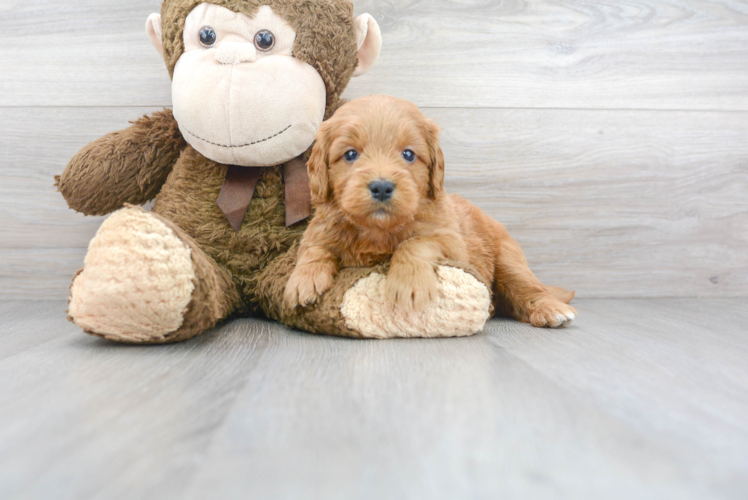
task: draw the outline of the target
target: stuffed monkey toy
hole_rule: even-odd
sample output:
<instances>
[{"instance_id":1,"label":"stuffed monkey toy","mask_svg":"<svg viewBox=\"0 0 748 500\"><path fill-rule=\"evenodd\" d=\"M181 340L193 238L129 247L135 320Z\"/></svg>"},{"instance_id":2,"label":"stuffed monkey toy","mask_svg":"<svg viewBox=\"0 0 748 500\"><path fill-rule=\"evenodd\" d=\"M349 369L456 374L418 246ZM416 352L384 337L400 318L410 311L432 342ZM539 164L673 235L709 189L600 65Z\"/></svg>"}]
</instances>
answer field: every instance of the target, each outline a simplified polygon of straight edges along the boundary
<instances>
[{"instance_id":1,"label":"stuffed monkey toy","mask_svg":"<svg viewBox=\"0 0 748 500\"><path fill-rule=\"evenodd\" d=\"M311 307L285 310L283 295L311 209L306 162L317 129L341 104L341 95L351 77L362 75L375 63L381 49L381 33L375 20L367 14L354 18L352 2L344 0L164 0L160 14L150 15L146 25L148 36L165 61L173 83L173 108L143 117L124 130L110 134L84 147L55 182L71 208L88 215L109 215L90 244L83 268L72 280L68 316L87 333L126 343L166 343L190 339L230 317L264 316L313 333L370 338L464 336L481 330L491 311L490 290L462 265L446 263L437 270L440 278L440 298L426 311L405 313L384 300L382 275L386 272L386 261L378 267L342 270L332 289ZM151 212L138 207L155 198Z\"/></svg>"}]
</instances>

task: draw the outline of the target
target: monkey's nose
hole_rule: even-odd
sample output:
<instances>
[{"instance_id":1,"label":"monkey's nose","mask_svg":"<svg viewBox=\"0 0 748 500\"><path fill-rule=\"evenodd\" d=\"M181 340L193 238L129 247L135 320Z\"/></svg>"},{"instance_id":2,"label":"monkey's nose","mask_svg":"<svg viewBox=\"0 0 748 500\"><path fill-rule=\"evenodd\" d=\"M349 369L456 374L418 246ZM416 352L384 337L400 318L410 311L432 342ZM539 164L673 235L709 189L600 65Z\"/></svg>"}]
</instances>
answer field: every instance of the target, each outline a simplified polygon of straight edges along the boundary
<instances>
[{"instance_id":1,"label":"monkey's nose","mask_svg":"<svg viewBox=\"0 0 748 500\"><path fill-rule=\"evenodd\" d=\"M222 64L239 64L245 62L255 62L257 53L257 51L254 44L245 42L229 42L227 41L220 44L215 54L215 59Z\"/></svg>"},{"instance_id":2,"label":"monkey's nose","mask_svg":"<svg viewBox=\"0 0 748 500\"><path fill-rule=\"evenodd\" d=\"M389 201L392 197L395 190L395 186L393 182L386 180L380 179L373 182L368 186L370 191L373 198L381 202Z\"/></svg>"}]
</instances>

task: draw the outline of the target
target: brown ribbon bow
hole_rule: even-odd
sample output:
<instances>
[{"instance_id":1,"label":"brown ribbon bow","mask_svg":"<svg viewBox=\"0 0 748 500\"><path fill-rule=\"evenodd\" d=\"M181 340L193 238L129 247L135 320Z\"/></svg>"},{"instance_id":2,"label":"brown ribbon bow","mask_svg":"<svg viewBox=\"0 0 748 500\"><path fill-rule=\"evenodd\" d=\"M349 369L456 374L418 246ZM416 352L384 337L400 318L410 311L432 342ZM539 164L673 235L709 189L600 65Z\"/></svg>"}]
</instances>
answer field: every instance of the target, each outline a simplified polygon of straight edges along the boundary
<instances>
[{"instance_id":1,"label":"brown ribbon bow","mask_svg":"<svg viewBox=\"0 0 748 500\"><path fill-rule=\"evenodd\" d=\"M245 167L230 165L228 169L224 183L217 201L218 206L226 216L229 223L234 230L238 233L253 197L256 186L262 173L263 167ZM289 227L308 218L312 211L310 186L305 157L302 155L282 165L285 188L286 226Z\"/></svg>"}]
</instances>

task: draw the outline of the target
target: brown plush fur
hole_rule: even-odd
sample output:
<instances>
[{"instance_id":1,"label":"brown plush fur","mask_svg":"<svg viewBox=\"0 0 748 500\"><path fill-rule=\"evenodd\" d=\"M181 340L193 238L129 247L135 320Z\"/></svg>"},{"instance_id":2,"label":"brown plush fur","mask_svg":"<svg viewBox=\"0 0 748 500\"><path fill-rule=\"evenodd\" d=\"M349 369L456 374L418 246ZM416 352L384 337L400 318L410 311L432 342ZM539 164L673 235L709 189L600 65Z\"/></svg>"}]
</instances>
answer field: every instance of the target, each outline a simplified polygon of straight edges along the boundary
<instances>
[{"instance_id":1,"label":"brown plush fur","mask_svg":"<svg viewBox=\"0 0 748 500\"><path fill-rule=\"evenodd\" d=\"M444 159L438 140L438 127L426 119L413 103L384 96L370 96L346 104L320 128L309 165L310 180L317 211L302 241L297 266L287 286L284 299L289 307L311 305L332 286L340 267L369 266L392 257L386 283L387 298L407 309L422 310L435 299L438 285L435 270L438 263L445 259L468 262L486 282L491 283L500 308L516 319L541 327L562 325L574 318L575 310L554 296L554 291L567 303L574 295L559 289L548 290L531 272L520 248L501 225L461 197L447 195L444 190ZM391 181L395 188L391 200L379 201L372 196L369 184L379 180ZM406 148L415 152L417 158L412 164L402 157ZM347 161L344 155L353 149L360 155L356 161Z\"/></svg>"},{"instance_id":2,"label":"brown plush fur","mask_svg":"<svg viewBox=\"0 0 748 500\"><path fill-rule=\"evenodd\" d=\"M71 207L87 215L105 215L127 204L142 204L156 196L154 214L163 219L191 251L196 276L195 291L180 329L165 338L154 338L153 342L172 342L188 339L210 328L228 316L264 314L288 325L314 332L350 336L359 335L346 327L340 312L342 297L355 282L371 273L375 268L352 270L341 275L324 301L314 308L291 310L283 307L283 290L295 264L298 243L306 227L304 222L288 229L285 225L284 189L281 166L266 169L257 185L254 198L239 232L233 230L216 204L227 167L206 158L186 144L170 111L163 111L138 120L128 129L110 134L88 146L75 156L56 183ZM260 5L269 5L298 31L293 55L316 68L324 80L327 91L326 116L330 116L341 104L340 98L357 64L353 6L349 0L213 0L215 4L252 16ZM186 16L204 0L164 0L162 11L164 55L170 74L183 51L183 30Z\"/></svg>"},{"instance_id":3,"label":"brown plush fur","mask_svg":"<svg viewBox=\"0 0 748 500\"><path fill-rule=\"evenodd\" d=\"M237 233L231 227L215 201L218 197L225 177L227 167L206 159L192 148L188 147L178 161L157 199L153 211L165 218L172 221L199 244L206 254L223 268L232 278L242 298L238 313L257 313L257 290L259 276L272 261L289 250L300 238L305 228L303 224L286 229L285 220L284 189L280 168L276 167L265 170L256 188L254 197L240 229Z\"/></svg>"},{"instance_id":4,"label":"brown plush fur","mask_svg":"<svg viewBox=\"0 0 748 500\"><path fill-rule=\"evenodd\" d=\"M156 197L180 154L187 146L180 132L171 110L165 110L142 118L134 122L130 128L109 134L91 143L81 150L71 161L61 176L55 176L55 184L72 209L89 215L106 215L128 204L142 205Z\"/></svg>"}]
</instances>

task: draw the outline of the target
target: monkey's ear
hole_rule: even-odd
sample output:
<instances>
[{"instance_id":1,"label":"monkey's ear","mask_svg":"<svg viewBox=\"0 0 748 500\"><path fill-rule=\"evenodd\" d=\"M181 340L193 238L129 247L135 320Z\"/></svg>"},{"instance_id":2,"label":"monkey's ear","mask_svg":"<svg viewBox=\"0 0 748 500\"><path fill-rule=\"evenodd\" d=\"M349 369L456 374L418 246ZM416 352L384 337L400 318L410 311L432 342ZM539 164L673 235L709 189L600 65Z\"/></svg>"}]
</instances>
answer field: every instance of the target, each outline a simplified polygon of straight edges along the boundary
<instances>
[{"instance_id":1,"label":"monkey's ear","mask_svg":"<svg viewBox=\"0 0 748 500\"><path fill-rule=\"evenodd\" d=\"M358 60L358 64L353 74L354 78L360 76L366 73L375 63L380 53L382 45L382 37L380 28L376 20L370 14L363 14L355 20L355 30L357 41L358 50L357 54Z\"/></svg>"},{"instance_id":2,"label":"monkey's ear","mask_svg":"<svg viewBox=\"0 0 748 500\"><path fill-rule=\"evenodd\" d=\"M311 155L307 164L313 205L318 205L330 201L330 193L328 173L329 139L329 135L324 124L323 127L318 131Z\"/></svg>"},{"instance_id":3,"label":"monkey's ear","mask_svg":"<svg viewBox=\"0 0 748 500\"><path fill-rule=\"evenodd\" d=\"M433 200L444 191L445 167L445 159L440 145L439 138L440 128L433 122L429 120L427 124L427 141L430 157L430 191L429 195Z\"/></svg>"},{"instance_id":4,"label":"monkey's ear","mask_svg":"<svg viewBox=\"0 0 748 500\"><path fill-rule=\"evenodd\" d=\"M154 13L149 16L146 22L146 32L151 42L162 57L163 57L162 29L161 18L161 14Z\"/></svg>"}]
</instances>

